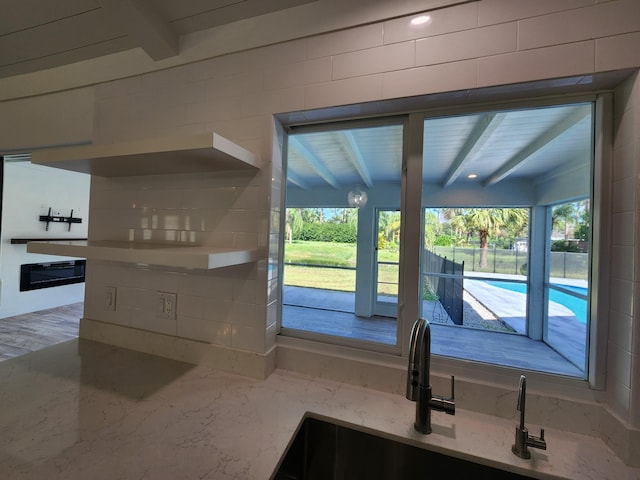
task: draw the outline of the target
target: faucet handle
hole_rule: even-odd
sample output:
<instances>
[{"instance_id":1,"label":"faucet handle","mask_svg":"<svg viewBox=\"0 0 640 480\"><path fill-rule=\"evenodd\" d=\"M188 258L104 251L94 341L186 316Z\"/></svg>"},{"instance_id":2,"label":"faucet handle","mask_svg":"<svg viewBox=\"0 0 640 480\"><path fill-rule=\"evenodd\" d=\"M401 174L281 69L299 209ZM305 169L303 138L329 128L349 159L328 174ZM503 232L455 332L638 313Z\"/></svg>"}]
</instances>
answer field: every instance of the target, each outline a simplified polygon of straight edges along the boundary
<instances>
[{"instance_id":1,"label":"faucet handle","mask_svg":"<svg viewBox=\"0 0 640 480\"><path fill-rule=\"evenodd\" d=\"M455 404L454 377L452 374L451 379L451 396L447 398L447 397L436 395L432 395L429 401L429 406L435 410L442 411L450 415L455 415Z\"/></svg>"},{"instance_id":2,"label":"faucet handle","mask_svg":"<svg viewBox=\"0 0 640 480\"><path fill-rule=\"evenodd\" d=\"M540 430L540 437L528 436L527 441L527 445L531 447L543 450L546 450L546 442L544 438L544 430L542 427Z\"/></svg>"},{"instance_id":3,"label":"faucet handle","mask_svg":"<svg viewBox=\"0 0 640 480\"><path fill-rule=\"evenodd\" d=\"M453 401L455 400L455 390L454 375L452 375L451 378L451 395L450 400Z\"/></svg>"},{"instance_id":4,"label":"faucet handle","mask_svg":"<svg viewBox=\"0 0 640 480\"><path fill-rule=\"evenodd\" d=\"M447 404L448 404L445 409L445 413L452 415L455 415L455 384L454 375L452 375L451 378L451 396L448 400Z\"/></svg>"}]
</instances>

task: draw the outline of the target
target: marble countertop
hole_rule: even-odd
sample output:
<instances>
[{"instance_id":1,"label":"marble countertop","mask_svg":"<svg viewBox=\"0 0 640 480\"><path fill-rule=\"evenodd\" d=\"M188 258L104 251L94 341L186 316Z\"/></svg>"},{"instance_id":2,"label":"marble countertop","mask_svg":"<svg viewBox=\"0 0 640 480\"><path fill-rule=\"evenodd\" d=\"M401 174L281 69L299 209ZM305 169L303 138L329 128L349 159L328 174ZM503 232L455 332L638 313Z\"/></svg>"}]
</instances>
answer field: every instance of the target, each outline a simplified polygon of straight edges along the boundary
<instances>
[{"instance_id":1,"label":"marble countertop","mask_svg":"<svg viewBox=\"0 0 640 480\"><path fill-rule=\"evenodd\" d=\"M545 425L546 451L532 449L532 460L519 459L511 451L516 420L511 421L458 409L454 417L435 411L432 418L433 434L419 435L412 427L415 404L400 396L277 370L265 382L224 373L208 367L196 366L83 340L73 340L0 363L0 478L5 479L252 479L269 479L305 415L319 415L430 449L538 478L603 479L640 479L640 470L626 467L604 443L596 438L562 432ZM538 433L538 426L528 425L532 433Z\"/></svg>"}]
</instances>

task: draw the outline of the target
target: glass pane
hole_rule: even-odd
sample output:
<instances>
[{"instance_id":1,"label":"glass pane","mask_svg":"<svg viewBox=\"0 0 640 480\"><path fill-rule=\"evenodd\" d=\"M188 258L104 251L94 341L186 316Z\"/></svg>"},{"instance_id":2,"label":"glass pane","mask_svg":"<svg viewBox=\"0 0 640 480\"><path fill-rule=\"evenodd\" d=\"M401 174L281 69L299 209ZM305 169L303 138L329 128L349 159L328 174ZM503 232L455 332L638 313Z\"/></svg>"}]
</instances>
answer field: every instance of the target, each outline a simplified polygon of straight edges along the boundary
<instances>
[{"instance_id":1,"label":"glass pane","mask_svg":"<svg viewBox=\"0 0 640 480\"><path fill-rule=\"evenodd\" d=\"M548 326L545 340L581 370L586 370L588 335L589 261L590 213L588 200L555 205L551 209L551 229L549 237L549 275L547 293Z\"/></svg>"},{"instance_id":2,"label":"glass pane","mask_svg":"<svg viewBox=\"0 0 640 480\"><path fill-rule=\"evenodd\" d=\"M375 314L391 317L397 317L399 273L400 224L400 210L383 210L378 212L378 233L376 255L376 303L374 308Z\"/></svg>"},{"instance_id":3,"label":"glass pane","mask_svg":"<svg viewBox=\"0 0 640 480\"><path fill-rule=\"evenodd\" d=\"M493 331L526 334L527 293L526 273L528 243L521 235L528 230L528 209L508 209L459 208L455 209L425 209L425 246L423 254L423 316L435 323ZM478 231L480 222L494 222L496 228L491 235Z\"/></svg>"},{"instance_id":4,"label":"glass pane","mask_svg":"<svg viewBox=\"0 0 640 480\"><path fill-rule=\"evenodd\" d=\"M282 327L284 334L310 336L323 335L393 346L397 345L398 245L399 225L394 224L394 217L399 217L403 125L385 125L372 127L313 131L289 135L288 147L286 201L286 237L284 246ZM377 239L378 223L385 221L384 228L388 236ZM377 214L381 206L394 208L379 221ZM379 252L376 247L380 241L385 245Z\"/></svg>"},{"instance_id":5,"label":"glass pane","mask_svg":"<svg viewBox=\"0 0 640 480\"><path fill-rule=\"evenodd\" d=\"M582 249L588 239L587 202L580 211L559 210L554 216L554 233L549 233L547 211L550 205L562 206L590 196L593 146L592 103L580 103L521 109L487 111L466 115L426 118L424 122L421 203L424 213L423 249L421 261L422 315L432 323L432 352L437 354L585 378L587 329L579 324L575 310L588 311L588 290L575 291L575 287L586 288L590 261L587 252L546 247L552 240L563 239ZM563 221L559 214L573 215L573 221ZM525 359L521 353L524 349L531 353ZM557 297L562 289L565 297Z\"/></svg>"}]
</instances>

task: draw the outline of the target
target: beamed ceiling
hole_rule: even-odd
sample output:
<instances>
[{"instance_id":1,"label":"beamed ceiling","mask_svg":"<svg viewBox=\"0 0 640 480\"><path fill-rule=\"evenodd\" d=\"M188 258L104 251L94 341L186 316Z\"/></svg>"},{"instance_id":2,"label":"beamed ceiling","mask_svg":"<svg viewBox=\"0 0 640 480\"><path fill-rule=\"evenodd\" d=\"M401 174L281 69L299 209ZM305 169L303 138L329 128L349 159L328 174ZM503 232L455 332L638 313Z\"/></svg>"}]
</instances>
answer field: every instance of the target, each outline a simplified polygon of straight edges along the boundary
<instances>
[{"instance_id":1,"label":"beamed ceiling","mask_svg":"<svg viewBox=\"0 0 640 480\"><path fill-rule=\"evenodd\" d=\"M423 183L438 184L443 188L462 183L474 182L486 187L514 179L541 182L551 174L566 173L589 164L592 154L592 124L591 105L585 103L564 106L501 111L426 119L424 124L423 171ZM401 124L361 128L326 130L289 135L287 174L289 184L306 190L321 187L337 189L359 185L371 189L384 183L399 183L401 176L403 132Z\"/></svg>"}]
</instances>

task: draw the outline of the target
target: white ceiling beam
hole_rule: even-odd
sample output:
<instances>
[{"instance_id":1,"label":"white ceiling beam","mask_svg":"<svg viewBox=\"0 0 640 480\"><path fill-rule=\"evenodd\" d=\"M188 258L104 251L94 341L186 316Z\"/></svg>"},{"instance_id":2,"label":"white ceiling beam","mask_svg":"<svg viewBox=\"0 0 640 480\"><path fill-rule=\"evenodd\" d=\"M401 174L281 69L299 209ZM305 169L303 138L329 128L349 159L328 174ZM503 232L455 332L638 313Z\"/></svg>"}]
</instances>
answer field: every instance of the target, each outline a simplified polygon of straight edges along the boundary
<instances>
[{"instance_id":1,"label":"white ceiling beam","mask_svg":"<svg viewBox=\"0 0 640 480\"><path fill-rule=\"evenodd\" d=\"M294 172L288 169L287 174L287 181L292 183L300 188L304 190L308 190L310 189L310 185L302 179L299 175Z\"/></svg>"},{"instance_id":2,"label":"white ceiling beam","mask_svg":"<svg viewBox=\"0 0 640 480\"><path fill-rule=\"evenodd\" d=\"M335 189L339 188L339 183L335 177L319 158L309 149L305 142L294 136L289 136L289 147L295 150L323 180Z\"/></svg>"},{"instance_id":3,"label":"white ceiling beam","mask_svg":"<svg viewBox=\"0 0 640 480\"><path fill-rule=\"evenodd\" d=\"M373 188L374 184L370 173L367 167L361 151L354 138L352 133L347 131L337 133L337 137L347 154L347 158L357 171L361 178L368 188Z\"/></svg>"},{"instance_id":4,"label":"white ceiling beam","mask_svg":"<svg viewBox=\"0 0 640 480\"><path fill-rule=\"evenodd\" d=\"M137 46L141 47L154 61L160 60L178 55L179 37L151 6L149 2L144 2L140 0L97 0L105 15L113 25L117 25L118 29L126 32Z\"/></svg>"},{"instance_id":5,"label":"white ceiling beam","mask_svg":"<svg viewBox=\"0 0 640 480\"><path fill-rule=\"evenodd\" d=\"M505 117L507 113L489 113L481 116L456 157L442 185L443 188L451 185L463 172L465 168L473 159L475 154L481 149L497 128Z\"/></svg>"},{"instance_id":6,"label":"white ceiling beam","mask_svg":"<svg viewBox=\"0 0 640 480\"><path fill-rule=\"evenodd\" d=\"M523 164L529 157L554 140L590 114L589 108L582 108L578 107L539 136L512 157L500 168L490 176L488 180L484 183L485 187L499 182L508 176Z\"/></svg>"}]
</instances>

